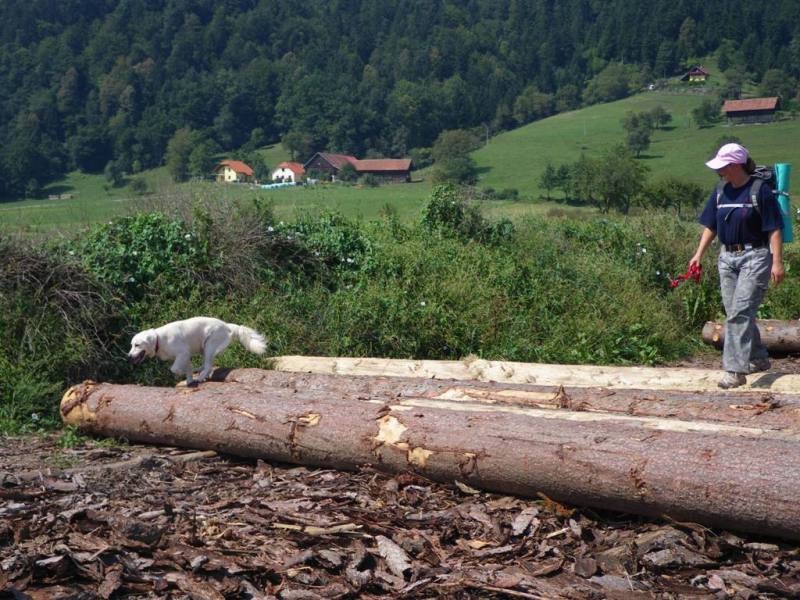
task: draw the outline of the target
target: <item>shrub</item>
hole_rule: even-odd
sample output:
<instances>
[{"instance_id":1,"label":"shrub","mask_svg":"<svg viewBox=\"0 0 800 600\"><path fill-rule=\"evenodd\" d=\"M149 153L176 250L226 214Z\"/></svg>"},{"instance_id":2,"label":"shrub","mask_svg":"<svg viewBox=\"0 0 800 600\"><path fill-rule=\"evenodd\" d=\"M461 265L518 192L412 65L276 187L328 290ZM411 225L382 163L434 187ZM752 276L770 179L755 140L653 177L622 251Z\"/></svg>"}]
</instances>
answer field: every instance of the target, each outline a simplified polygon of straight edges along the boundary
<instances>
[{"instance_id":1,"label":"shrub","mask_svg":"<svg viewBox=\"0 0 800 600\"><path fill-rule=\"evenodd\" d=\"M128 368L117 343L127 330L122 306L110 288L102 283L67 253L58 248L45 248L0 237L0 430L34 429L58 422L57 408L60 395L69 384L83 379L117 375Z\"/></svg>"},{"instance_id":2,"label":"shrub","mask_svg":"<svg viewBox=\"0 0 800 600\"><path fill-rule=\"evenodd\" d=\"M214 277L208 276L217 266L208 253L208 244L182 222L160 213L144 213L121 219L97 226L82 240L73 244L73 250L87 268L91 270L100 279L132 300L139 300L153 287L155 293L165 297L185 295L203 281L214 282Z\"/></svg>"},{"instance_id":3,"label":"shrub","mask_svg":"<svg viewBox=\"0 0 800 600\"><path fill-rule=\"evenodd\" d=\"M434 187L430 200L424 210L422 221L423 226L430 232L436 232L447 237L453 237L465 240L472 240L489 244L497 244L513 237L514 227L510 220L506 219L494 224L487 222L477 207L466 200L464 195L453 184L445 184Z\"/></svg>"}]
</instances>

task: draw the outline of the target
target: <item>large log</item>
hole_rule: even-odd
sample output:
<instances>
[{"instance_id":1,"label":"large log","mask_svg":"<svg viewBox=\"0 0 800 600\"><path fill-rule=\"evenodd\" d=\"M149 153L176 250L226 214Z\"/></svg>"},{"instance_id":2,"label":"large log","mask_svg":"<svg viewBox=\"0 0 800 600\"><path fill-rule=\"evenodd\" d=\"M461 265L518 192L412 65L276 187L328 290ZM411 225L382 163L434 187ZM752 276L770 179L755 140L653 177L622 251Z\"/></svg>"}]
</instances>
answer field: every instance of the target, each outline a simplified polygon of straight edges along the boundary
<instances>
[{"instance_id":1,"label":"large log","mask_svg":"<svg viewBox=\"0 0 800 600\"><path fill-rule=\"evenodd\" d=\"M800 321L793 321L766 319L758 319L756 323L763 343L771 353L789 353L800 352ZM701 335L704 342L719 348L723 347L725 338L724 323L709 321L704 324Z\"/></svg>"},{"instance_id":2,"label":"large log","mask_svg":"<svg viewBox=\"0 0 800 600\"><path fill-rule=\"evenodd\" d=\"M64 420L89 432L146 442L216 450L242 456L340 469L356 469L369 463L394 472L412 469L437 481L461 480L477 488L533 497L540 492L563 502L653 516L662 515L756 533L800 539L800 503L796 503L796 483L800 477L800 437L797 432L748 425L540 407L519 403L497 403L439 392L398 396L391 386L376 386L363 396L348 386L349 377L296 375L290 380L284 376L271 383L265 374L260 382L208 382L196 388L160 388L88 383L70 388L60 405Z\"/></svg>"},{"instance_id":3,"label":"large log","mask_svg":"<svg viewBox=\"0 0 800 600\"><path fill-rule=\"evenodd\" d=\"M260 369L218 369L210 375L214 381L243 384L252 390L258 389L267 396L284 388L296 390L322 390L335 385L337 392L343 396L359 399L382 398L415 398L488 405L513 406L554 410L566 409L585 412L606 413L636 417L660 417L701 422L708 421L800 433L800 394L775 393L751 390L745 391L714 389L706 392L675 390L639 389L521 384L374 376L334 376L323 374L267 371Z\"/></svg>"},{"instance_id":4,"label":"large log","mask_svg":"<svg viewBox=\"0 0 800 600\"><path fill-rule=\"evenodd\" d=\"M511 383L526 383L546 385L567 385L579 387L603 387L616 390L629 388L713 392L719 390L717 383L722 375L721 370L686 368L622 367L607 366L542 364L468 359L457 361L412 360L402 359L334 357L281 356L274 359L274 368L283 371L353 375L450 379ZM754 390L777 392L800 393L800 375L770 372L747 375L747 385L734 389L733 393L744 393Z\"/></svg>"}]
</instances>

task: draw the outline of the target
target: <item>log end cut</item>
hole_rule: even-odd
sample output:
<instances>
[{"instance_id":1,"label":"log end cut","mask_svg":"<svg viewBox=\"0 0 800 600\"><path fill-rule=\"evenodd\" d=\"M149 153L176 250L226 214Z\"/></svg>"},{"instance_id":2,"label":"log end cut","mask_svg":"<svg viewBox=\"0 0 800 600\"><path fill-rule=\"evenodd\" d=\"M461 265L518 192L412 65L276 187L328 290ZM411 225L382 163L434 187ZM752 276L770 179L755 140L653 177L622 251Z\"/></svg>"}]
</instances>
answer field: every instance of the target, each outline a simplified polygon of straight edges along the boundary
<instances>
[{"instance_id":1,"label":"log end cut","mask_svg":"<svg viewBox=\"0 0 800 600\"><path fill-rule=\"evenodd\" d=\"M84 427L88 424L94 422L96 418L96 411L90 407L87 401L90 396L92 391L98 384L92 381L86 381L82 383L71 387L63 395L60 405L60 411L63 422L67 425L72 425Z\"/></svg>"}]
</instances>

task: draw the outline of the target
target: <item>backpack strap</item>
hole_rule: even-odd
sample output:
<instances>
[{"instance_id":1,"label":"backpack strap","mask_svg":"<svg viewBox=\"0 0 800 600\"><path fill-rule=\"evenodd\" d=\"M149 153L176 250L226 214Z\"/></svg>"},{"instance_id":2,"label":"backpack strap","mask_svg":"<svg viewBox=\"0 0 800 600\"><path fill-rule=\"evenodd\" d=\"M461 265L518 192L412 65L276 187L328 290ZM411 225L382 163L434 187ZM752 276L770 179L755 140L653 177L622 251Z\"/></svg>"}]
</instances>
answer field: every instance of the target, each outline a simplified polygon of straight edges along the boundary
<instances>
[{"instance_id":1,"label":"backpack strap","mask_svg":"<svg viewBox=\"0 0 800 600\"><path fill-rule=\"evenodd\" d=\"M758 201L761 186L765 182L761 177L753 177L752 180L749 197L751 206L760 214L760 209ZM725 181L719 181L716 187L716 203L717 209L722 208L742 208L748 205L747 204L741 203L721 203L724 191ZM729 212L727 216L731 216Z\"/></svg>"}]
</instances>

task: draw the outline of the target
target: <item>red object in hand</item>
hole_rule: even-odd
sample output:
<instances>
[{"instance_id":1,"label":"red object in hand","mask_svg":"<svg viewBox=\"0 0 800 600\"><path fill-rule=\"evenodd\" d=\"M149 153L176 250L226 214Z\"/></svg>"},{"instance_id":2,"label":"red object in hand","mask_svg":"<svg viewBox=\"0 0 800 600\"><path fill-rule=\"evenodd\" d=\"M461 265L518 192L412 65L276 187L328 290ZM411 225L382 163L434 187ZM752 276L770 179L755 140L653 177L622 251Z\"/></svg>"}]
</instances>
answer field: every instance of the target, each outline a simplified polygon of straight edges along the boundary
<instances>
[{"instance_id":1,"label":"red object in hand","mask_svg":"<svg viewBox=\"0 0 800 600\"><path fill-rule=\"evenodd\" d=\"M696 263L690 266L686 273L679 275L674 279L670 279L670 287L674 289L684 281L690 279L694 280L697 283L699 283L701 278L701 266Z\"/></svg>"}]
</instances>

